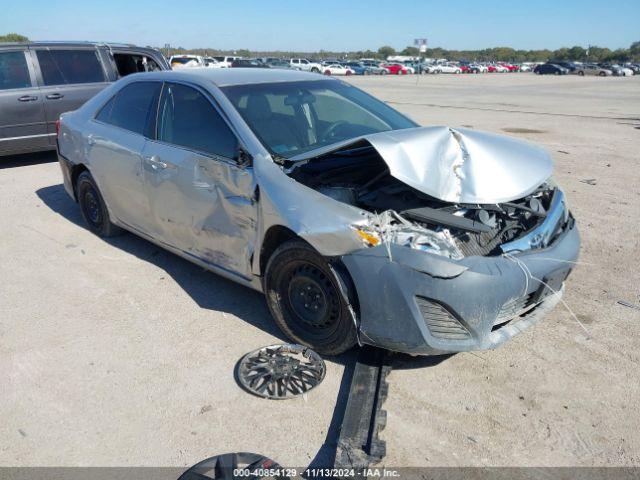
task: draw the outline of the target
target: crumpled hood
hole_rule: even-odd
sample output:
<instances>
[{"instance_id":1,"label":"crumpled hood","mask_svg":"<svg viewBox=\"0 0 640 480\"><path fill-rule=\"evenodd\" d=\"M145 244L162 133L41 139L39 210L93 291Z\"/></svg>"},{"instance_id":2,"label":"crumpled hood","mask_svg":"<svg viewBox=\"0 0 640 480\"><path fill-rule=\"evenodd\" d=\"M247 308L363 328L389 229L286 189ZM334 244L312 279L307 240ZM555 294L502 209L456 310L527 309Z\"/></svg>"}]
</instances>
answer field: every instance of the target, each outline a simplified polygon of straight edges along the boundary
<instances>
[{"instance_id":1,"label":"crumpled hood","mask_svg":"<svg viewBox=\"0 0 640 480\"><path fill-rule=\"evenodd\" d=\"M392 176L418 190L441 200L455 203L490 204L511 201L528 195L552 175L553 163L551 157L542 149L527 142L503 136L463 128L455 129L444 126L434 126L397 130L372 134L321 149L325 154L365 139L375 148L389 167Z\"/></svg>"},{"instance_id":2,"label":"crumpled hood","mask_svg":"<svg viewBox=\"0 0 640 480\"><path fill-rule=\"evenodd\" d=\"M484 204L505 202L521 198L530 193L551 176L553 165L552 159L544 150L528 143L508 137L467 129L454 129L444 126L438 126L383 132L364 137L378 152L388 165L392 176L422 192L444 201L460 203L475 203Z\"/></svg>"}]
</instances>

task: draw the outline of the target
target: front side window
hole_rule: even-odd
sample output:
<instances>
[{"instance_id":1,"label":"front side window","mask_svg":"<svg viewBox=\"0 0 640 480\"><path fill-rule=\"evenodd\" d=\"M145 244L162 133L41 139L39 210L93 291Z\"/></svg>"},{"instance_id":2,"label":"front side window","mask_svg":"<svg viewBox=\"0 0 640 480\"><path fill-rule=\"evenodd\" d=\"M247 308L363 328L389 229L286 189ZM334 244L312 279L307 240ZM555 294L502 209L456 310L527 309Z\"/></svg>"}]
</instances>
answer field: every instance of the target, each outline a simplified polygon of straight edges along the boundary
<instances>
[{"instance_id":1,"label":"front side window","mask_svg":"<svg viewBox=\"0 0 640 480\"><path fill-rule=\"evenodd\" d=\"M167 83L160 104L157 132L157 140L204 153L232 159L237 157L238 142L235 136L224 120L211 103L202 93L195 89L184 85Z\"/></svg>"},{"instance_id":2,"label":"front side window","mask_svg":"<svg viewBox=\"0 0 640 480\"><path fill-rule=\"evenodd\" d=\"M103 69L95 50L38 50L36 53L43 79L44 85L48 86L70 84L97 83L106 81Z\"/></svg>"},{"instance_id":3,"label":"front side window","mask_svg":"<svg viewBox=\"0 0 640 480\"><path fill-rule=\"evenodd\" d=\"M162 84L159 82L136 82L128 85L121 89L100 111L96 117L97 120L106 123L111 124L138 134L143 135L150 136L150 130L156 111L157 102L160 92Z\"/></svg>"},{"instance_id":4,"label":"front side window","mask_svg":"<svg viewBox=\"0 0 640 480\"><path fill-rule=\"evenodd\" d=\"M32 86L29 72L24 52L20 51L0 52L0 90L4 90L22 88L27 88Z\"/></svg>"},{"instance_id":5,"label":"front side window","mask_svg":"<svg viewBox=\"0 0 640 480\"><path fill-rule=\"evenodd\" d=\"M225 86L222 90L258 138L271 153L287 158L337 142L369 134L419 126L382 102L360 90L346 83L332 80L311 81Z\"/></svg>"}]
</instances>

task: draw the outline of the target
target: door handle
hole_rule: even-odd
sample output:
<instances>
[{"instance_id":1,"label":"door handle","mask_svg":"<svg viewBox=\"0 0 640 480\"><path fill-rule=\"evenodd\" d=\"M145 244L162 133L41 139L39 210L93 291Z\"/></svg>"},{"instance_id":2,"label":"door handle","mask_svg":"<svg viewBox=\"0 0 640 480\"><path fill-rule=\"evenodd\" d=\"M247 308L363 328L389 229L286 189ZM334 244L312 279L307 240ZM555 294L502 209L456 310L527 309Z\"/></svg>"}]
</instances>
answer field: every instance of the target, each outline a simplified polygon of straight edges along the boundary
<instances>
[{"instance_id":1,"label":"door handle","mask_svg":"<svg viewBox=\"0 0 640 480\"><path fill-rule=\"evenodd\" d=\"M154 170L159 170L168 168L167 167L167 163L161 161L158 156L154 155L150 156L145 156L144 158L145 162L151 166Z\"/></svg>"},{"instance_id":2,"label":"door handle","mask_svg":"<svg viewBox=\"0 0 640 480\"><path fill-rule=\"evenodd\" d=\"M47 97L45 98L53 100L60 99L64 97L64 95L59 93L53 93L45 96Z\"/></svg>"},{"instance_id":3,"label":"door handle","mask_svg":"<svg viewBox=\"0 0 640 480\"><path fill-rule=\"evenodd\" d=\"M39 98L37 96L25 95L24 95L20 97L19 96L18 101L23 102L35 101Z\"/></svg>"}]
</instances>

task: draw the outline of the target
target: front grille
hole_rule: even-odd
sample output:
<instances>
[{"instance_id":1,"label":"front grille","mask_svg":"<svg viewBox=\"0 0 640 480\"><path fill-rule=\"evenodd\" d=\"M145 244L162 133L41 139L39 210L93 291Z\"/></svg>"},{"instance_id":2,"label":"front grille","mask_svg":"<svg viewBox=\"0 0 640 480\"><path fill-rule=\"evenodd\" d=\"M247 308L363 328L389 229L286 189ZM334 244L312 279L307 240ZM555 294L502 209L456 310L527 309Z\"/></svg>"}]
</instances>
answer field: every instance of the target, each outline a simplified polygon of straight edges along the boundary
<instances>
[{"instance_id":1,"label":"front grille","mask_svg":"<svg viewBox=\"0 0 640 480\"><path fill-rule=\"evenodd\" d=\"M416 296L416 302L420 310L424 320L429 330L433 337L450 340L462 340L470 338L470 334L466 328L443 306L424 297Z\"/></svg>"},{"instance_id":2,"label":"front grille","mask_svg":"<svg viewBox=\"0 0 640 480\"><path fill-rule=\"evenodd\" d=\"M501 327L513 320L515 318L520 316L530 309L533 305L533 297L535 293L531 293L526 295L510 300L502 306L493 325L493 331Z\"/></svg>"},{"instance_id":3,"label":"front grille","mask_svg":"<svg viewBox=\"0 0 640 480\"><path fill-rule=\"evenodd\" d=\"M466 233L457 237L455 240L456 245L464 257L475 256L486 256L495 251L502 241L501 237L493 231L476 234Z\"/></svg>"}]
</instances>

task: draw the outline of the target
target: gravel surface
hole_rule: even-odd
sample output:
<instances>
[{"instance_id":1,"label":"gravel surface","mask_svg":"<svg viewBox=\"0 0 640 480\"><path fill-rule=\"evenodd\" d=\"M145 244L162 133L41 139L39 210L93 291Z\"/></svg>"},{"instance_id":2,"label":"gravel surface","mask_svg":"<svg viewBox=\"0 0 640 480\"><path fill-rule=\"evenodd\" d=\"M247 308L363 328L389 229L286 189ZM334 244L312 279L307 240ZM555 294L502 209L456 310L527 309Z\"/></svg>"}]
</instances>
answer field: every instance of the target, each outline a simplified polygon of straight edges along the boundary
<instances>
[{"instance_id":1,"label":"gravel surface","mask_svg":"<svg viewBox=\"0 0 640 480\"><path fill-rule=\"evenodd\" d=\"M235 451L253 451L267 455L283 465L301 467L324 458L321 452L333 415L345 365L353 361L354 353L327 361L327 378L306 398L273 402L246 394L234 381L234 365L248 351L284 340L270 318L261 295L205 271L130 234L104 242L84 229L80 211L63 190L59 168L52 154L0 158L0 372L0 466L187 466L212 455ZM388 425L381 437L387 441L387 466L549 466L640 465L639 361L640 311L617 304L618 299L640 305L639 245L640 195L640 77L621 78L539 77L532 74L351 77L350 82L383 99L424 125L464 126L523 138L545 146L556 161L556 179L565 189L583 238L581 261L567 283L566 302L589 333L561 305L542 322L497 350L436 358L397 358L389 380Z\"/></svg>"}]
</instances>

